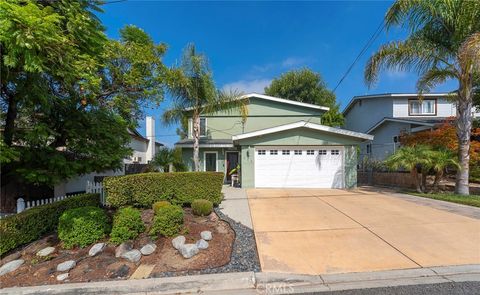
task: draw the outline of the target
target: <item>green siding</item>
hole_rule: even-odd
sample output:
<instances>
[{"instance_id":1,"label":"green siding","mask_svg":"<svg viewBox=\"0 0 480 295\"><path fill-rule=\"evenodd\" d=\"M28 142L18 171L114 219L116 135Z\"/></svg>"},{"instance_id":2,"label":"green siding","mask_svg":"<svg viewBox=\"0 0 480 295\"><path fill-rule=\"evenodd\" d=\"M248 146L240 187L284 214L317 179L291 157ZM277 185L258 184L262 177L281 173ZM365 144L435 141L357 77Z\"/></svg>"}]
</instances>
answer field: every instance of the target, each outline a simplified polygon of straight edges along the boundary
<instances>
[{"instance_id":1,"label":"green siding","mask_svg":"<svg viewBox=\"0 0 480 295\"><path fill-rule=\"evenodd\" d=\"M321 110L292 105L255 98L251 98L248 107L248 116L244 125L239 110L234 110L218 112L201 116L207 118L207 138L214 139L229 139L232 135L236 135L296 122L303 120L319 124L321 123L321 116L325 111Z\"/></svg>"},{"instance_id":2,"label":"green siding","mask_svg":"<svg viewBox=\"0 0 480 295\"><path fill-rule=\"evenodd\" d=\"M353 145L361 143L354 138L310 129L308 128L297 128L271 134L239 140L239 145Z\"/></svg>"},{"instance_id":3,"label":"green siding","mask_svg":"<svg viewBox=\"0 0 480 295\"><path fill-rule=\"evenodd\" d=\"M200 167L201 171L204 171L204 153L207 152L217 152L217 169L220 173L225 171L225 151L229 150L230 149L218 148L200 148L200 155L199 153L200 161ZM193 171L193 148L182 148L182 155L183 161L187 167L188 171Z\"/></svg>"},{"instance_id":4,"label":"green siding","mask_svg":"<svg viewBox=\"0 0 480 295\"><path fill-rule=\"evenodd\" d=\"M255 177L254 172L254 156L255 150L253 146L241 146L241 184L243 188L251 188L255 186L254 181Z\"/></svg>"}]
</instances>

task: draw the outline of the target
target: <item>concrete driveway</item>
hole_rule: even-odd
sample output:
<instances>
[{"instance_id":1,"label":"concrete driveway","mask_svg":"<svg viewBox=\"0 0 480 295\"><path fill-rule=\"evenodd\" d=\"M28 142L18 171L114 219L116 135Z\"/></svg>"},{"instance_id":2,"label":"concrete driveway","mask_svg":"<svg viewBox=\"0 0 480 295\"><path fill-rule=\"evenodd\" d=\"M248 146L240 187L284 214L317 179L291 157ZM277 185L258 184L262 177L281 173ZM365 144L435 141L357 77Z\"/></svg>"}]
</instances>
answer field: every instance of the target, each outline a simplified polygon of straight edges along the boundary
<instances>
[{"instance_id":1,"label":"concrete driveway","mask_svg":"<svg viewBox=\"0 0 480 295\"><path fill-rule=\"evenodd\" d=\"M327 189L249 189L247 193L262 271L310 274L357 272L468 264L480 264L480 220L418 204L381 193L358 190L354 191Z\"/></svg>"}]
</instances>

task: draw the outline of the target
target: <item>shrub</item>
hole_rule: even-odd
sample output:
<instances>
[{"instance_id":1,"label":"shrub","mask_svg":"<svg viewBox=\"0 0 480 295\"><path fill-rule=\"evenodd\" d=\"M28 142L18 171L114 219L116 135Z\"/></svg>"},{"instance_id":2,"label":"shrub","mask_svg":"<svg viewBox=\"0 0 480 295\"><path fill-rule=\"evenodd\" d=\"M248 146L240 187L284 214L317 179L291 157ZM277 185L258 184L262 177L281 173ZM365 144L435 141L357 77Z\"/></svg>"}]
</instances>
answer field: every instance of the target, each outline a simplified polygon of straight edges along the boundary
<instances>
[{"instance_id":1,"label":"shrub","mask_svg":"<svg viewBox=\"0 0 480 295\"><path fill-rule=\"evenodd\" d=\"M207 216L208 215L212 212L213 208L213 204L211 201L203 199L196 199L198 200L194 200L191 205L192 210L195 215L203 216Z\"/></svg>"},{"instance_id":2,"label":"shrub","mask_svg":"<svg viewBox=\"0 0 480 295\"><path fill-rule=\"evenodd\" d=\"M65 248L69 249L75 246L84 247L93 243L104 237L109 229L109 220L103 209L96 207L89 206L87 207L83 207L66 210L60 217L58 225L58 237L63 243Z\"/></svg>"},{"instance_id":3,"label":"shrub","mask_svg":"<svg viewBox=\"0 0 480 295\"><path fill-rule=\"evenodd\" d=\"M131 207L126 207L118 210L116 214L114 215L112 229L110 236L110 241L115 244L119 244L125 241L135 239L141 232L145 231L145 227L141 217L141 214L139 210Z\"/></svg>"},{"instance_id":4,"label":"shrub","mask_svg":"<svg viewBox=\"0 0 480 295\"><path fill-rule=\"evenodd\" d=\"M157 211L154 217L152 227L150 231L150 235L156 235L160 234L167 237L173 236L179 233L183 226L183 211L181 207L173 205L168 206L160 207Z\"/></svg>"},{"instance_id":5,"label":"shrub","mask_svg":"<svg viewBox=\"0 0 480 295\"><path fill-rule=\"evenodd\" d=\"M57 228L59 218L65 210L85 206L100 206L100 198L98 194L82 194L52 203L32 208L15 215L10 216L0 219L0 255L4 254L10 250L14 249L22 245L38 239L44 234L55 231Z\"/></svg>"},{"instance_id":6,"label":"shrub","mask_svg":"<svg viewBox=\"0 0 480 295\"><path fill-rule=\"evenodd\" d=\"M157 211L159 208L171 205L172 204L168 201L159 201L155 202L152 206L152 210L153 208L154 212L158 212Z\"/></svg>"},{"instance_id":7,"label":"shrub","mask_svg":"<svg viewBox=\"0 0 480 295\"><path fill-rule=\"evenodd\" d=\"M117 207L129 206L142 207L149 207L157 201L165 200L177 205L190 205L193 200L200 198L209 200L215 205L219 204L222 198L223 173L215 172L180 172L176 173L149 173L109 177L105 178L103 183L107 196L107 203L112 206Z\"/></svg>"}]
</instances>

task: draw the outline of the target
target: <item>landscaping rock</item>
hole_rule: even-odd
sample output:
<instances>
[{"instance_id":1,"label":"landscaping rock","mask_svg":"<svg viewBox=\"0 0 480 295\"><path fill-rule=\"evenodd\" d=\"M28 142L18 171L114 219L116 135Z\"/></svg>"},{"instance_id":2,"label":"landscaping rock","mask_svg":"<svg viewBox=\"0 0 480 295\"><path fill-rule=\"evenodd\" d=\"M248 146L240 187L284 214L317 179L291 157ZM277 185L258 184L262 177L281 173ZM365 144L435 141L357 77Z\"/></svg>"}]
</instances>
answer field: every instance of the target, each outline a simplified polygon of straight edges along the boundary
<instances>
[{"instance_id":1,"label":"landscaping rock","mask_svg":"<svg viewBox=\"0 0 480 295\"><path fill-rule=\"evenodd\" d=\"M194 256L199 253L199 251L198 247L194 244L183 244L179 249L180 252L183 257L188 259Z\"/></svg>"},{"instance_id":2,"label":"landscaping rock","mask_svg":"<svg viewBox=\"0 0 480 295\"><path fill-rule=\"evenodd\" d=\"M202 249L207 249L209 246L208 242L202 239L201 239L196 242L196 246L198 247L198 249L204 250Z\"/></svg>"},{"instance_id":3,"label":"landscaping rock","mask_svg":"<svg viewBox=\"0 0 480 295\"><path fill-rule=\"evenodd\" d=\"M130 261L135 263L139 261L141 259L142 255L140 251L135 249L134 249L127 252L123 253L121 257L126 259Z\"/></svg>"},{"instance_id":4,"label":"landscaping rock","mask_svg":"<svg viewBox=\"0 0 480 295\"><path fill-rule=\"evenodd\" d=\"M0 267L0 276L1 276L10 272L14 271L20 267L25 261L22 259L18 259L9 262Z\"/></svg>"},{"instance_id":5,"label":"landscaping rock","mask_svg":"<svg viewBox=\"0 0 480 295\"><path fill-rule=\"evenodd\" d=\"M90 248L89 252L89 256L95 256L103 251L106 245L105 243L97 243Z\"/></svg>"},{"instance_id":6,"label":"landscaping rock","mask_svg":"<svg viewBox=\"0 0 480 295\"><path fill-rule=\"evenodd\" d=\"M109 278L121 278L125 277L129 275L130 268L128 265L124 264L115 263L113 264L108 266L107 269L107 270L110 274Z\"/></svg>"},{"instance_id":7,"label":"landscaping rock","mask_svg":"<svg viewBox=\"0 0 480 295\"><path fill-rule=\"evenodd\" d=\"M57 269L56 267L57 272L63 272L68 271L76 266L76 262L73 260L69 260L67 261L66 261L57 265Z\"/></svg>"},{"instance_id":8,"label":"landscaping rock","mask_svg":"<svg viewBox=\"0 0 480 295\"><path fill-rule=\"evenodd\" d=\"M209 231L202 231L201 234L200 233L202 239L206 241L208 241L212 239L212 233Z\"/></svg>"},{"instance_id":9,"label":"landscaping rock","mask_svg":"<svg viewBox=\"0 0 480 295\"><path fill-rule=\"evenodd\" d=\"M146 256L151 254L156 250L157 246L155 244L151 243L144 245L140 250L141 254Z\"/></svg>"},{"instance_id":10,"label":"landscaping rock","mask_svg":"<svg viewBox=\"0 0 480 295\"><path fill-rule=\"evenodd\" d=\"M44 257L48 256L54 252L55 250L55 248L53 247L48 247L44 248L36 253L37 256Z\"/></svg>"},{"instance_id":11,"label":"landscaping rock","mask_svg":"<svg viewBox=\"0 0 480 295\"><path fill-rule=\"evenodd\" d=\"M181 246L183 246L185 244L186 238L183 236L178 236L172 240L172 244L175 249L179 250Z\"/></svg>"},{"instance_id":12,"label":"landscaping rock","mask_svg":"<svg viewBox=\"0 0 480 295\"><path fill-rule=\"evenodd\" d=\"M212 222L217 222L219 218L218 217L216 213L214 212L213 212L208 216L208 220Z\"/></svg>"},{"instance_id":13,"label":"landscaping rock","mask_svg":"<svg viewBox=\"0 0 480 295\"><path fill-rule=\"evenodd\" d=\"M115 257L122 257L122 255L131 250L132 250L132 243L130 242L125 242L121 244L116 248L115 255Z\"/></svg>"},{"instance_id":14,"label":"landscaping rock","mask_svg":"<svg viewBox=\"0 0 480 295\"><path fill-rule=\"evenodd\" d=\"M21 257L21 253L19 252L15 252L11 254L2 259L1 258L0 265L3 265L14 260L16 260L20 258Z\"/></svg>"},{"instance_id":15,"label":"landscaping rock","mask_svg":"<svg viewBox=\"0 0 480 295\"><path fill-rule=\"evenodd\" d=\"M57 275L57 278L56 276L57 281L63 281L69 277L69 273L65 273Z\"/></svg>"}]
</instances>

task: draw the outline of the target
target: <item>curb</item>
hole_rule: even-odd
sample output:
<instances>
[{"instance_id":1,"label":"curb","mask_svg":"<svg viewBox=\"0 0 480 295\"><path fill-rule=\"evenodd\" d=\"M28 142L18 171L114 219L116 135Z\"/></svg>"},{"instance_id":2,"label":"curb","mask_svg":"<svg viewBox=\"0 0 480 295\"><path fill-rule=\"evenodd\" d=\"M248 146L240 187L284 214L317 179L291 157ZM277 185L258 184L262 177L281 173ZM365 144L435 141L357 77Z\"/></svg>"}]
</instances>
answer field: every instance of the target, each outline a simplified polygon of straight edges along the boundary
<instances>
[{"instance_id":1,"label":"curb","mask_svg":"<svg viewBox=\"0 0 480 295\"><path fill-rule=\"evenodd\" d=\"M65 284L12 288L1 289L0 294L95 294L99 293L108 294L180 294L191 293L214 294L295 294L310 292L318 293L335 291L411 285L480 281L480 264L468 265L422 268L355 273L311 275L253 272L229 273L147 279Z\"/></svg>"}]
</instances>

